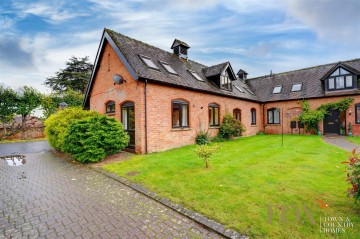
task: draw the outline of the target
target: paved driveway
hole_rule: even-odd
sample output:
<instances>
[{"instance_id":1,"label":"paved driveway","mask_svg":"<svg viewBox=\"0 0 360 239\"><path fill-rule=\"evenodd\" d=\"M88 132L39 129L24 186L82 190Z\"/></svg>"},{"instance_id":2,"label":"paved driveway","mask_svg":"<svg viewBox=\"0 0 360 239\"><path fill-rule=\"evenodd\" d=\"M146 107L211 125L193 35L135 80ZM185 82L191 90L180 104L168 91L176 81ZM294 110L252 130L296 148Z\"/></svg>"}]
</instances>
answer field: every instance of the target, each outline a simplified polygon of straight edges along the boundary
<instances>
[{"instance_id":1,"label":"paved driveway","mask_svg":"<svg viewBox=\"0 0 360 239\"><path fill-rule=\"evenodd\" d=\"M51 152L44 142L32 142L30 149L37 149L26 151L26 164L19 166L9 166L4 159L0 159L0 238L134 238L220 238L220 236L204 228L200 225L170 209L114 180L96 172L82 165L70 163L58 157ZM21 153L13 143L6 145L0 145L0 156L10 152ZM20 148L29 149L28 145L17 144Z\"/></svg>"}]
</instances>

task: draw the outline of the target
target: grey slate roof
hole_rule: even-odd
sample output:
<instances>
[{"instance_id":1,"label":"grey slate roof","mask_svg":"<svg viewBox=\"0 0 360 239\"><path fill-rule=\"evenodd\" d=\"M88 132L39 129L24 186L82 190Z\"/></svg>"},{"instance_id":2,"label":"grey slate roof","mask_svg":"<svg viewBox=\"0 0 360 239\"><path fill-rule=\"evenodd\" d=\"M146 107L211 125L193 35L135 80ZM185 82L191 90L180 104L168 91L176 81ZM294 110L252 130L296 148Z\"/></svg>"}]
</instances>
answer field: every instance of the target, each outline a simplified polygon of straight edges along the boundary
<instances>
[{"instance_id":1,"label":"grey slate roof","mask_svg":"<svg viewBox=\"0 0 360 239\"><path fill-rule=\"evenodd\" d=\"M266 76L249 79L247 82L251 87L254 92L262 102L274 101L289 100L309 98L317 98L329 96L335 96L356 94L360 94L359 89L345 90L328 93L324 91L323 80L325 78L334 70L338 67L341 66L350 70L360 76L360 59L352 60L317 66L309 68L271 75L272 76ZM292 84L302 83L302 90L298 92L291 92ZM282 85L282 90L280 94L273 94L273 88L278 85Z\"/></svg>"},{"instance_id":2,"label":"grey slate roof","mask_svg":"<svg viewBox=\"0 0 360 239\"><path fill-rule=\"evenodd\" d=\"M139 79L147 79L152 82L163 84L171 85L175 87L184 88L221 95L245 99L254 101L258 101L258 98L244 90L244 93L241 92L235 89L231 91L222 90L212 82L207 79L204 73L208 67L204 65L191 60L180 59L177 55L123 35L108 29L105 29L118 48L135 72ZM144 64L139 55L148 56L160 70L151 69ZM164 69L160 62L161 61L167 63L179 74L177 75L171 74ZM197 73L204 81L204 82L199 81L190 74L189 70ZM247 86L240 80L233 81L233 83L242 88Z\"/></svg>"},{"instance_id":3,"label":"grey slate roof","mask_svg":"<svg viewBox=\"0 0 360 239\"><path fill-rule=\"evenodd\" d=\"M230 63L228 62L223 62L225 63L220 63L220 64L205 68L203 70L204 75L207 77L215 76L220 74L228 67Z\"/></svg>"}]
</instances>

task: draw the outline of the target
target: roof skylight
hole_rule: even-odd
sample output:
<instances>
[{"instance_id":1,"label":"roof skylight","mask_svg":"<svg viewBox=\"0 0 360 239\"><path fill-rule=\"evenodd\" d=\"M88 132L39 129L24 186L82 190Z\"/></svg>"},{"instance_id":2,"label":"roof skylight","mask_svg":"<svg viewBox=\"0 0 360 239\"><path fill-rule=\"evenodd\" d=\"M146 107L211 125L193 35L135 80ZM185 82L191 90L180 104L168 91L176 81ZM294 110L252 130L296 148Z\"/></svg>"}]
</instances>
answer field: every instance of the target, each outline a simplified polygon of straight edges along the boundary
<instances>
[{"instance_id":1,"label":"roof skylight","mask_svg":"<svg viewBox=\"0 0 360 239\"><path fill-rule=\"evenodd\" d=\"M234 87L239 91L243 93L245 92L239 87L233 84Z\"/></svg>"},{"instance_id":2,"label":"roof skylight","mask_svg":"<svg viewBox=\"0 0 360 239\"><path fill-rule=\"evenodd\" d=\"M249 89L245 87L243 88L251 94L254 95L254 93Z\"/></svg>"},{"instance_id":3,"label":"roof skylight","mask_svg":"<svg viewBox=\"0 0 360 239\"><path fill-rule=\"evenodd\" d=\"M291 91L293 92L300 91L302 87L302 83L300 83L292 85L292 90Z\"/></svg>"},{"instance_id":4,"label":"roof skylight","mask_svg":"<svg viewBox=\"0 0 360 239\"><path fill-rule=\"evenodd\" d=\"M281 84L280 86L275 86L273 89L273 94L276 94L281 93L282 88Z\"/></svg>"},{"instance_id":5,"label":"roof skylight","mask_svg":"<svg viewBox=\"0 0 360 239\"><path fill-rule=\"evenodd\" d=\"M198 80L199 81L205 82L204 81L196 72L192 71L189 70L189 71L192 75L192 76Z\"/></svg>"},{"instance_id":6,"label":"roof skylight","mask_svg":"<svg viewBox=\"0 0 360 239\"><path fill-rule=\"evenodd\" d=\"M140 57L146 65L150 68L154 69L159 70L159 69L152 60L148 57L140 55Z\"/></svg>"},{"instance_id":7,"label":"roof skylight","mask_svg":"<svg viewBox=\"0 0 360 239\"><path fill-rule=\"evenodd\" d=\"M172 68L172 66L167 63L163 62L160 61L161 65L170 73L172 74L176 74L177 76L177 72Z\"/></svg>"}]
</instances>

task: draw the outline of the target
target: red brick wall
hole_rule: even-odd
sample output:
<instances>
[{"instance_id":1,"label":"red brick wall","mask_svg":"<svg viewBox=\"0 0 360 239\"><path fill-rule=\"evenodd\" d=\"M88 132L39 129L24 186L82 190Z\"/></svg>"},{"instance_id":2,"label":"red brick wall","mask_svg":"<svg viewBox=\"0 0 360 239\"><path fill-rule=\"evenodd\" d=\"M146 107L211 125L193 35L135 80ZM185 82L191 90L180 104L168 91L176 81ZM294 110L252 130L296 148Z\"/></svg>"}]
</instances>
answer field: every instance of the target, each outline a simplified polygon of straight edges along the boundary
<instances>
[{"instance_id":1,"label":"red brick wall","mask_svg":"<svg viewBox=\"0 0 360 239\"><path fill-rule=\"evenodd\" d=\"M262 126L260 118L260 105L256 103L197 92L160 85L148 84L147 90L148 114L148 125L149 129L148 140L149 152L159 151L195 143L196 132L202 129L207 130L214 136L218 133L218 128L210 128L208 121L208 105L211 103L217 103L220 107L220 121L226 112L232 113L233 109L237 108L241 110L241 119L246 128L245 136L256 134ZM172 129L171 101L176 99L182 99L189 102L189 129ZM251 127L250 112L251 108L257 109L257 125Z\"/></svg>"},{"instance_id":2,"label":"red brick wall","mask_svg":"<svg viewBox=\"0 0 360 239\"><path fill-rule=\"evenodd\" d=\"M301 111L301 101L294 100L292 101L280 102L270 103L266 103L264 106L264 131L269 134L281 134L282 128L281 124L275 125L267 124L268 119L267 118L267 110L273 108L280 108L283 110L284 132L286 134L291 134L290 123L291 119L296 115L297 110ZM353 126L353 135L360 135L360 124L355 124L355 104L360 103L360 96L352 96L348 97L337 97L317 99L310 99L308 100L310 104L312 109L316 109L323 104L334 102L344 98L355 98L353 103L346 112L346 131L349 122L351 122ZM320 124L320 129L323 133L323 121ZM297 130L292 133L297 134L300 132ZM353 111L351 115L349 114L350 110ZM303 133L302 129L300 133Z\"/></svg>"}]
</instances>

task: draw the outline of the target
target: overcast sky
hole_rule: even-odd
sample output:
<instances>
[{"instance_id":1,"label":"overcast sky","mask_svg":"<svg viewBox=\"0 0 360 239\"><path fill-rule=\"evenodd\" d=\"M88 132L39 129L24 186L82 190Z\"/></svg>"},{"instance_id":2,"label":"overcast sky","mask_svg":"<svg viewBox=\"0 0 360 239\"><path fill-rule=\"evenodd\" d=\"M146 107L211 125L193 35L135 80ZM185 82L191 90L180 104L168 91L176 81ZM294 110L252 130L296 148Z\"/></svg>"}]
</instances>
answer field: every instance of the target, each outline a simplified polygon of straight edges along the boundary
<instances>
[{"instance_id":1,"label":"overcast sky","mask_svg":"<svg viewBox=\"0 0 360 239\"><path fill-rule=\"evenodd\" d=\"M30 85L45 93L51 91L43 85L44 80L65 66L65 62L72 56L80 57L89 56L92 63L96 54L103 29L105 27L150 44L169 51L173 40L177 38L190 44L189 58L209 66L226 61L230 61L235 71L241 68L247 71L250 77L269 74L270 70L276 73L329 63L352 59L360 57L360 0L178 0L174 1L158 0L130 0L124 1L102 0L42 0L38 1L26 0L2 0L0 4L0 84L16 88L23 85Z\"/></svg>"}]
</instances>

